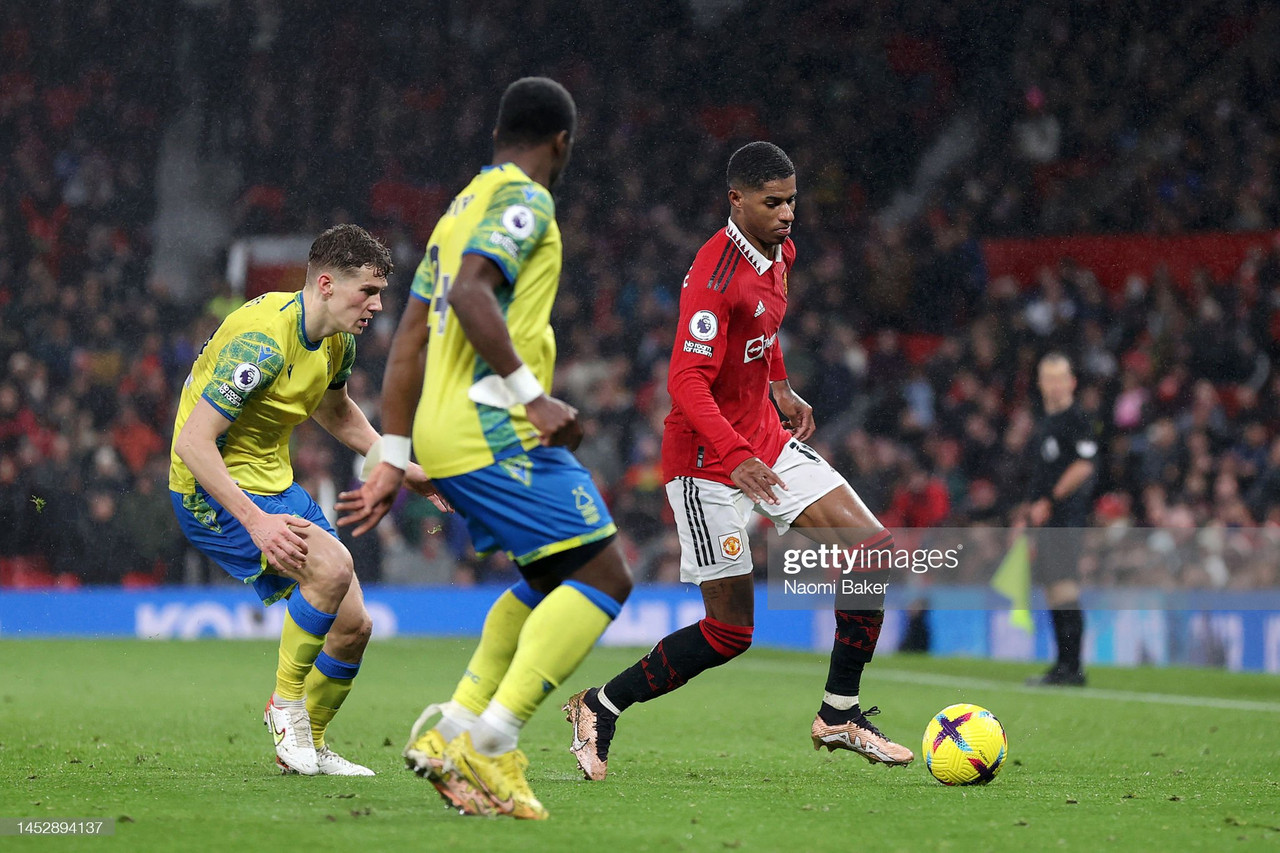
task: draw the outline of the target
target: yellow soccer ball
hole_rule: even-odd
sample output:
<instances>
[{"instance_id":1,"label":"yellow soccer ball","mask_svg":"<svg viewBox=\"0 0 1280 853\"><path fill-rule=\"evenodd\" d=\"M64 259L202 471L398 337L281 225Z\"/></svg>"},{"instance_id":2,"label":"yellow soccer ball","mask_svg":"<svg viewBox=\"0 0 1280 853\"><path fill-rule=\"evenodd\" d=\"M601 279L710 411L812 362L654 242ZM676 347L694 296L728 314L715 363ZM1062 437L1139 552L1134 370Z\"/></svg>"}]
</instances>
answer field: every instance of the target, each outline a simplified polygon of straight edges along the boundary
<instances>
[{"instance_id":1,"label":"yellow soccer ball","mask_svg":"<svg viewBox=\"0 0 1280 853\"><path fill-rule=\"evenodd\" d=\"M924 735L922 749L926 767L937 780L947 785L983 785L995 778L1008 754L1007 734L999 720L987 709L971 704L955 704L945 708L931 718Z\"/></svg>"}]
</instances>

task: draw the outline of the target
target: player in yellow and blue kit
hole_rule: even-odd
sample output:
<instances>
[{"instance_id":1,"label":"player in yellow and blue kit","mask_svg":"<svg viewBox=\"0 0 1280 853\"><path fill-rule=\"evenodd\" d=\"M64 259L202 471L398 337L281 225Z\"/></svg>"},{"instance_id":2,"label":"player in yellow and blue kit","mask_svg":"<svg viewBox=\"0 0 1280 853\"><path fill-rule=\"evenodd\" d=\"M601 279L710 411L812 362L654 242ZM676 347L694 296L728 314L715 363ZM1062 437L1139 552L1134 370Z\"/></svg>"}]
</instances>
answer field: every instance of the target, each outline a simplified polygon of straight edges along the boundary
<instances>
[{"instance_id":1,"label":"player in yellow and blue kit","mask_svg":"<svg viewBox=\"0 0 1280 853\"><path fill-rule=\"evenodd\" d=\"M274 736L277 763L284 771L313 775L373 775L373 771L338 756L325 744L325 728L341 706L357 673L372 628L350 555L313 499L293 480L288 441L295 426L310 417L354 451L366 453L379 437L345 389L355 357L355 339L378 311L392 265L388 250L360 227L340 224L320 235L311 246L305 285L298 293L265 293L229 315L202 349L182 390L175 424L170 473L171 500L182 531L193 544L232 575L253 586L265 605L287 598L275 689L263 715ZM424 494L435 494L416 465L408 475L408 486Z\"/></svg>"},{"instance_id":2,"label":"player in yellow and blue kit","mask_svg":"<svg viewBox=\"0 0 1280 853\"><path fill-rule=\"evenodd\" d=\"M408 463L410 426L418 462L466 521L477 551L504 549L518 565L524 579L502 595L487 616L479 645L449 704L429 706L415 726L404 755L410 766L430 779L446 800L468 813L505 814L534 819L548 816L523 777L527 760L517 747L519 731L548 693L573 672L620 609L631 588L630 573L616 539L615 525L589 474L570 452L582 438L576 410L550 395L556 344L549 320L559 282L563 249L550 190L568 162L577 115L571 96L558 84L546 78L523 78L503 94L494 134L494 160L454 200L433 231L393 344L384 381L382 460L361 490L341 495L342 524L357 523L357 535L373 527L387 511ZM439 710L442 720L423 733L423 724Z\"/></svg>"}]
</instances>

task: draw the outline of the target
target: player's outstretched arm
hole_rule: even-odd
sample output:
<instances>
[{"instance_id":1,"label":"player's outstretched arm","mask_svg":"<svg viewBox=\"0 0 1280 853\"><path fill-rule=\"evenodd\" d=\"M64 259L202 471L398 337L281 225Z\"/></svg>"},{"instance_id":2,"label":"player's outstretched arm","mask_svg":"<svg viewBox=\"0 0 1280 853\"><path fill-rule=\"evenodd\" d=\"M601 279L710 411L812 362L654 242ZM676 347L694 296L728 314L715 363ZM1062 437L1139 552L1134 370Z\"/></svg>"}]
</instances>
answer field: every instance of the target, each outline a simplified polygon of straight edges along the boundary
<instances>
[{"instance_id":1,"label":"player's outstretched arm","mask_svg":"<svg viewBox=\"0 0 1280 853\"><path fill-rule=\"evenodd\" d=\"M516 391L516 401L524 405L528 419L539 432L543 445L562 445L575 449L583 437L575 408L545 393L523 363L516 351L494 291L507 282L498 264L480 254L469 253L462 256L457 279L448 293L449 308L455 315L462 330L479 356Z\"/></svg>"},{"instance_id":2,"label":"player's outstretched arm","mask_svg":"<svg viewBox=\"0 0 1280 853\"><path fill-rule=\"evenodd\" d=\"M217 446L217 439L230 428L232 421L226 418L206 400L201 398L186 421L175 444L175 450L202 488L233 515L245 528L274 569L286 572L300 570L306 562L307 544L295 531L311 527L310 522L296 516L267 513L251 501L232 479Z\"/></svg>"},{"instance_id":3,"label":"player's outstretched arm","mask_svg":"<svg viewBox=\"0 0 1280 853\"><path fill-rule=\"evenodd\" d=\"M340 387L328 389L317 407L312 414L313 419L335 438L348 448L362 455L367 455L371 446L379 437L378 432L374 429L361 409L350 397L345 384Z\"/></svg>"}]
</instances>

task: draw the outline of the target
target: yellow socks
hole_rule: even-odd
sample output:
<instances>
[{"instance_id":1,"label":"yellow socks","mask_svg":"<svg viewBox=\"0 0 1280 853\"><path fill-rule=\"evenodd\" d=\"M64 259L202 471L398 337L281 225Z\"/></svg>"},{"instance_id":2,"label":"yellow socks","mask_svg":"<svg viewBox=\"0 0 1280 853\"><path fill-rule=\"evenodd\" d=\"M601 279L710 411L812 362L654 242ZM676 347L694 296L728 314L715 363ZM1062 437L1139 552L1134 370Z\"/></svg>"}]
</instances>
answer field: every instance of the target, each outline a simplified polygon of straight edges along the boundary
<instances>
[{"instance_id":1,"label":"yellow socks","mask_svg":"<svg viewBox=\"0 0 1280 853\"><path fill-rule=\"evenodd\" d=\"M321 651L316 660L314 666L305 678L306 706L310 718L314 745L318 750L325 746L325 733L328 725L341 706L351 689L352 682L359 670L360 664L341 661Z\"/></svg>"},{"instance_id":2,"label":"yellow socks","mask_svg":"<svg viewBox=\"0 0 1280 853\"><path fill-rule=\"evenodd\" d=\"M496 704L520 721L527 721L545 697L576 669L620 610L622 605L593 587L574 581L566 581L546 596L527 618L519 637L518 646L507 673L494 694L489 710ZM481 721L490 716L487 709Z\"/></svg>"},{"instance_id":3,"label":"yellow socks","mask_svg":"<svg viewBox=\"0 0 1280 853\"><path fill-rule=\"evenodd\" d=\"M290 701L302 700L306 693L306 679L323 648L325 636L331 627L336 615L317 610L304 599L301 590L295 590L288 600L281 636L275 693L280 699Z\"/></svg>"},{"instance_id":4,"label":"yellow socks","mask_svg":"<svg viewBox=\"0 0 1280 853\"><path fill-rule=\"evenodd\" d=\"M521 580L501 595L491 607L486 617L479 643L452 697L452 701L465 711L477 716L483 712L506 674L514 656L526 621L543 597L532 589L526 581Z\"/></svg>"}]
</instances>

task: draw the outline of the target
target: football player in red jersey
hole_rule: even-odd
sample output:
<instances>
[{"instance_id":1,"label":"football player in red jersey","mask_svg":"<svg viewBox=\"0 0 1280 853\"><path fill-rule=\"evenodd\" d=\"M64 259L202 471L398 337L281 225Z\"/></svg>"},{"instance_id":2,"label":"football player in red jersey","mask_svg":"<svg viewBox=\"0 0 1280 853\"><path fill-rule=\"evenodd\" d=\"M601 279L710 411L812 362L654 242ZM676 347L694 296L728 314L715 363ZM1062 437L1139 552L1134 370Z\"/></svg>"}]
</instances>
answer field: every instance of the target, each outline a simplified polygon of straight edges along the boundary
<instances>
[{"instance_id":1,"label":"football player in red jersey","mask_svg":"<svg viewBox=\"0 0 1280 853\"><path fill-rule=\"evenodd\" d=\"M727 169L730 221L700 249L681 289L679 323L667 381L673 404L665 423L662 453L663 472L681 543L681 578L701 589L707 617L666 636L646 656L602 686L577 693L564 707L575 730L572 749L587 779L604 779L617 717L627 708L676 689L704 670L728 662L751 646L754 616L754 589L747 526L753 510L771 520L781 533L794 526L819 541L878 556L863 577L874 584L887 581L893 537L868 510L843 477L804 442L815 430L811 407L790 387L778 336L788 300L788 273L796 256L791 234L797 195L794 165L782 150L769 142L753 142L734 152ZM824 698L810 731L814 747L849 748L873 762L903 766L913 761L912 751L890 740L866 719L878 709L861 710L858 695L862 670L873 654L883 619L883 610L836 610L836 632ZM779 422L774 402L788 423Z\"/></svg>"}]
</instances>

